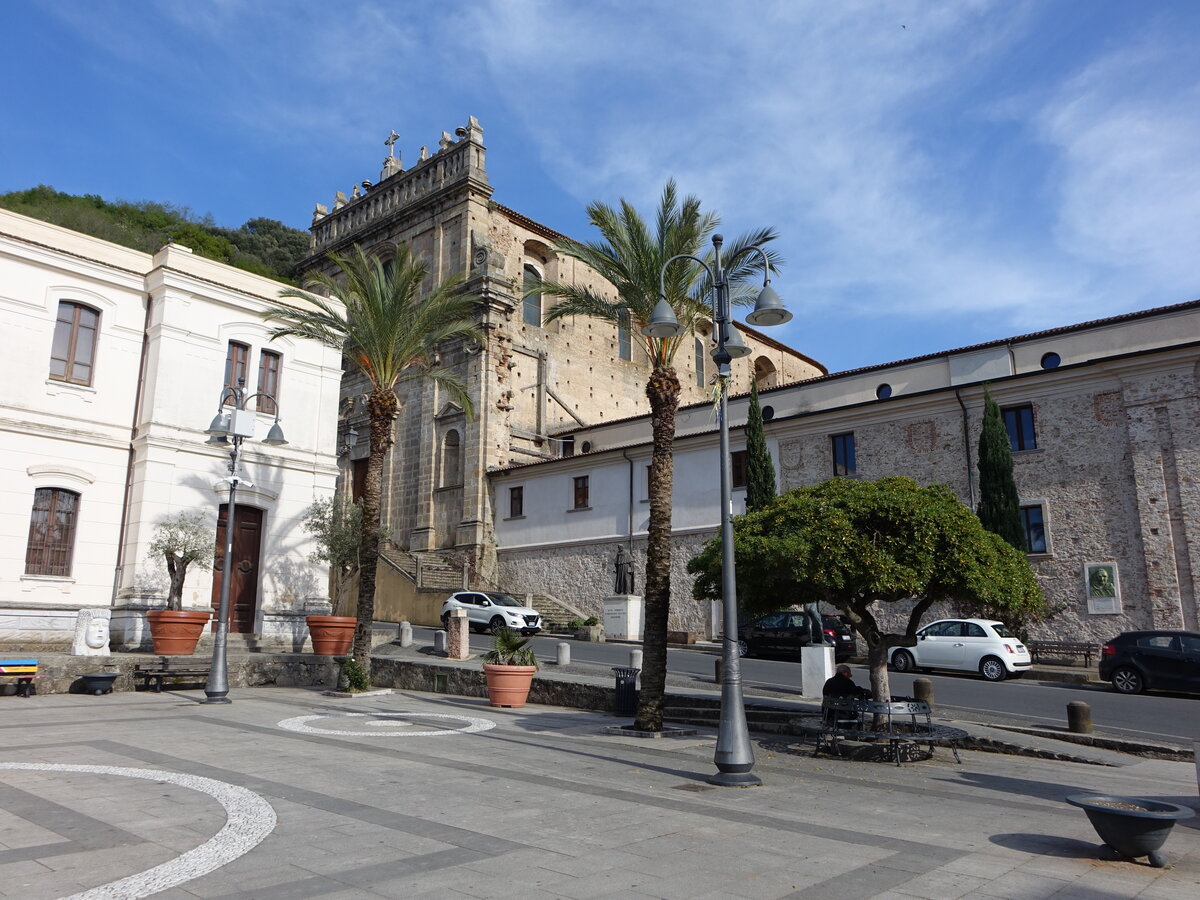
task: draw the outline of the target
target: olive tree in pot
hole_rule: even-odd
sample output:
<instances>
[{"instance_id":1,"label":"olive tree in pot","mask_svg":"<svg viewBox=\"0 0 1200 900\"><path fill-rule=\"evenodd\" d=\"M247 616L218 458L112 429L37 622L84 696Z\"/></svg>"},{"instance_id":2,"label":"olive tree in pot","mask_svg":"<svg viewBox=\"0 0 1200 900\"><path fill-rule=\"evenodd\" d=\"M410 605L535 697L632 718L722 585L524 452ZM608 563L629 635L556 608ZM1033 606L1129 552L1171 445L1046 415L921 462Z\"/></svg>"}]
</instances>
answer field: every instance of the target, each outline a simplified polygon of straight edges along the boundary
<instances>
[{"instance_id":1,"label":"olive tree in pot","mask_svg":"<svg viewBox=\"0 0 1200 900\"><path fill-rule=\"evenodd\" d=\"M506 627L494 630L492 637L492 648L482 656L490 706L500 707L521 707L525 705L534 675L538 667L533 648L528 646L530 638L522 636L515 630Z\"/></svg>"},{"instance_id":2,"label":"olive tree in pot","mask_svg":"<svg viewBox=\"0 0 1200 900\"><path fill-rule=\"evenodd\" d=\"M361 567L360 557L363 529L363 508L361 503L353 502L347 495L317 499L305 512L302 527L315 540L316 548L310 556L310 562L330 565L331 615L310 615L306 617L314 652L320 655L344 655L350 651L357 619L353 612L353 588Z\"/></svg>"},{"instance_id":3,"label":"olive tree in pot","mask_svg":"<svg viewBox=\"0 0 1200 900\"><path fill-rule=\"evenodd\" d=\"M216 532L209 516L199 511L183 511L167 517L157 524L149 548L151 556L163 556L170 579L166 609L151 610L147 614L155 655L191 655L212 615L212 609L183 609L182 594L188 570L192 564L206 565L213 560Z\"/></svg>"}]
</instances>

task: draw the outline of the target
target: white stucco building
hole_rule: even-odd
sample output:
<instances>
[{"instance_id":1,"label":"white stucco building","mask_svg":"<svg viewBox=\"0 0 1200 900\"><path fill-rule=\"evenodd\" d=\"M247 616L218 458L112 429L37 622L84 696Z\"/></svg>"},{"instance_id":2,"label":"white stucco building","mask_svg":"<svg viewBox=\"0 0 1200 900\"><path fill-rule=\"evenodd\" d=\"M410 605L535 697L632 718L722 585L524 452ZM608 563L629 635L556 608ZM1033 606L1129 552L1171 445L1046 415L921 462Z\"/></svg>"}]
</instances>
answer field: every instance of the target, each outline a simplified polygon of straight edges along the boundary
<instances>
[{"instance_id":1,"label":"white stucco building","mask_svg":"<svg viewBox=\"0 0 1200 900\"><path fill-rule=\"evenodd\" d=\"M144 611L165 602L165 565L146 553L155 525L165 517L183 510L205 510L216 533L219 507L227 493L227 450L207 443L204 432L215 414L223 385L241 375L249 392L264 388L277 396L288 445L268 448L259 443L275 418L259 406L256 436L243 444L243 483L238 492L231 631L294 635L307 598L327 596L327 570L307 562L313 546L298 526L305 508L334 490L337 404L341 370L339 353L309 341L269 341L260 313L283 285L192 254L187 248L170 244L151 256L0 209L0 321L7 339L0 363L0 522L0 648L70 641L80 607L112 606L114 646L145 645ZM184 591L185 608L213 607L218 592L212 569L192 567Z\"/></svg>"}]
</instances>

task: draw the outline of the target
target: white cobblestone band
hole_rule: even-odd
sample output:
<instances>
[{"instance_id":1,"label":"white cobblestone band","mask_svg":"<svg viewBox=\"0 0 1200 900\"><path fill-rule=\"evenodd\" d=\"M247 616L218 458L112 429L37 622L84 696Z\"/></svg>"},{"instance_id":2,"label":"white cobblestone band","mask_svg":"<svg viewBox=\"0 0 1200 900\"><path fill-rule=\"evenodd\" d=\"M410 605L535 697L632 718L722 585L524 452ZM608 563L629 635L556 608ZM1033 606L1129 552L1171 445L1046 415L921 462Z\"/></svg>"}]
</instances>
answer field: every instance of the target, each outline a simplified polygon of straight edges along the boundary
<instances>
[{"instance_id":1,"label":"white cobblestone band","mask_svg":"<svg viewBox=\"0 0 1200 900\"><path fill-rule=\"evenodd\" d=\"M174 859L140 873L70 896L67 900L135 900L175 887L209 873L240 857L258 845L276 826L276 815L270 804L260 796L242 787L199 776L156 770L107 766L29 763L0 763L0 769L45 771L128 777L168 783L212 796L226 811L226 823L214 837Z\"/></svg>"},{"instance_id":2,"label":"white cobblestone band","mask_svg":"<svg viewBox=\"0 0 1200 900\"><path fill-rule=\"evenodd\" d=\"M296 732L318 735L385 737L401 736L406 737L435 736L481 732L495 728L496 722L488 719L458 715L414 712L410 713L333 713L294 717L279 722L277 727ZM324 729L311 727L307 723L324 718L356 718L369 717L374 720L363 724L380 728L388 725L410 727L414 724L404 720L401 716L411 716L419 718L460 721L467 723L465 727L418 731L357 731Z\"/></svg>"}]
</instances>

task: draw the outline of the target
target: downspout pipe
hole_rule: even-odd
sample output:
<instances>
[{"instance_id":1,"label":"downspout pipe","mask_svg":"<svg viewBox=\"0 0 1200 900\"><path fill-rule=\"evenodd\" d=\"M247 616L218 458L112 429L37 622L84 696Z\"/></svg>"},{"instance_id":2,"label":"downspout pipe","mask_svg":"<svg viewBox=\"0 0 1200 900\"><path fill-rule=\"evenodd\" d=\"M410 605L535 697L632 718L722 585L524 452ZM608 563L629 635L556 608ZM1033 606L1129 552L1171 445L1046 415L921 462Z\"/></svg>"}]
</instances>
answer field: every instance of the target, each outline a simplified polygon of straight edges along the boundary
<instances>
[{"instance_id":1,"label":"downspout pipe","mask_svg":"<svg viewBox=\"0 0 1200 900\"><path fill-rule=\"evenodd\" d=\"M628 550L632 555L633 547L633 541L632 537L634 518L635 490L635 461L628 454L628 449L622 448L622 455L626 460L629 466L629 491L628 506L627 529L627 538Z\"/></svg>"},{"instance_id":2,"label":"downspout pipe","mask_svg":"<svg viewBox=\"0 0 1200 900\"><path fill-rule=\"evenodd\" d=\"M974 471L972 465L970 447L968 410L962 399L961 390L956 387L954 392L961 409L963 442L970 503L970 508L974 511L977 506Z\"/></svg>"},{"instance_id":3,"label":"downspout pipe","mask_svg":"<svg viewBox=\"0 0 1200 900\"><path fill-rule=\"evenodd\" d=\"M153 295L148 293L146 297L146 308L134 406L131 424L126 473L118 535L117 553L110 606L115 608L120 586L125 557L129 512L131 504L132 482L135 460L135 441L144 397L148 359L149 331L153 302Z\"/></svg>"}]
</instances>

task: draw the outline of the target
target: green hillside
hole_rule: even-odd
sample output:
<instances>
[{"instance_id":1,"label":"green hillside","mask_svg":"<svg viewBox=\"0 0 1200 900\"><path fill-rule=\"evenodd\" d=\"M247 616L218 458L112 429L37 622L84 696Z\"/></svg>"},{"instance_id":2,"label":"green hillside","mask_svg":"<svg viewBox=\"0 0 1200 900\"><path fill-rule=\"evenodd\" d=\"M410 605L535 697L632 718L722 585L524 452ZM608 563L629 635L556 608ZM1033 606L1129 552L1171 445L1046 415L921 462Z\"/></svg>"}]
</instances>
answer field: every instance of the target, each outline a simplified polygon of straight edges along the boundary
<instances>
[{"instance_id":1,"label":"green hillside","mask_svg":"<svg viewBox=\"0 0 1200 900\"><path fill-rule=\"evenodd\" d=\"M291 228L274 219L254 218L237 229L218 227L209 216L198 217L185 207L149 202L109 202L96 195L78 196L59 192L48 186L39 186L33 189L0 194L0 207L34 218L134 249L153 253L170 241L187 246L200 255L258 274L296 284L298 263L309 255L310 239L308 232Z\"/></svg>"}]
</instances>

